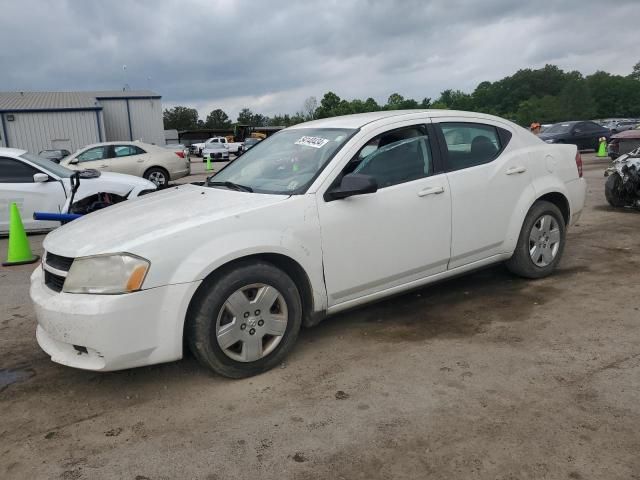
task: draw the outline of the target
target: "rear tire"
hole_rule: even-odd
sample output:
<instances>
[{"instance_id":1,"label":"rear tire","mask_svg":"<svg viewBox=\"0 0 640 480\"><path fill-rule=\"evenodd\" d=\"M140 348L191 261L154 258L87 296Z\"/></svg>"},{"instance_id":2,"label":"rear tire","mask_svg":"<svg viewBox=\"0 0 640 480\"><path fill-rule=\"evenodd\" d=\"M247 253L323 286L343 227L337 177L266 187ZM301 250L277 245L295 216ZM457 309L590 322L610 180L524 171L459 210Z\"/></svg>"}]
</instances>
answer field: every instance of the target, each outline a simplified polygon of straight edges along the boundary
<instances>
[{"instance_id":1,"label":"rear tire","mask_svg":"<svg viewBox=\"0 0 640 480\"><path fill-rule=\"evenodd\" d=\"M205 281L191 303L185 332L190 349L202 365L225 377L234 378L244 378L264 372L280 364L292 349L297 339L302 319L302 306L299 292L295 284L288 275L269 263L252 261L240 263Z\"/></svg>"},{"instance_id":2,"label":"rear tire","mask_svg":"<svg viewBox=\"0 0 640 480\"><path fill-rule=\"evenodd\" d=\"M152 167L145 172L143 176L146 179L151 181L156 184L158 189L167 188L170 178L168 171L163 168L159 167Z\"/></svg>"},{"instance_id":3,"label":"rear tire","mask_svg":"<svg viewBox=\"0 0 640 480\"><path fill-rule=\"evenodd\" d=\"M620 198L618 193L621 182L622 184L622 179L617 172L608 176L605 185L605 197L607 201L612 207L619 208L623 207L627 204L624 199Z\"/></svg>"},{"instance_id":4,"label":"rear tire","mask_svg":"<svg viewBox=\"0 0 640 480\"><path fill-rule=\"evenodd\" d=\"M565 222L561 212L556 205L546 201L537 201L533 205L525 218L513 256L506 263L507 268L513 273L525 278L534 279L546 277L553 272L560 260L564 249L566 234Z\"/></svg>"}]
</instances>

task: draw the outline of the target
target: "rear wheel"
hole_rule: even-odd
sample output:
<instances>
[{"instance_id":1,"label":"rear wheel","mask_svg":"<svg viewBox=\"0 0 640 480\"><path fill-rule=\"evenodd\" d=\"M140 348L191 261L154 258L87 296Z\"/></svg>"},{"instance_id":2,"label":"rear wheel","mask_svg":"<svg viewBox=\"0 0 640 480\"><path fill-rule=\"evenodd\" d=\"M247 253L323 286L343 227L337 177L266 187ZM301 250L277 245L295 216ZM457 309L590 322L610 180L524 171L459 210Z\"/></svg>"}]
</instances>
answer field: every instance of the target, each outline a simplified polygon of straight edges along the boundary
<instances>
[{"instance_id":1,"label":"rear wheel","mask_svg":"<svg viewBox=\"0 0 640 480\"><path fill-rule=\"evenodd\" d=\"M293 348L301 326L302 310L300 295L293 281L283 272L271 264L263 262L240 263L232 269L206 282L190 306L187 328L187 339L191 350L203 365L226 377L241 378L255 375L270 369L279 364Z\"/></svg>"},{"instance_id":2,"label":"rear wheel","mask_svg":"<svg viewBox=\"0 0 640 480\"><path fill-rule=\"evenodd\" d=\"M159 167L153 167L144 172L144 178L156 184L159 189L167 187L169 182L169 176L168 172L164 169Z\"/></svg>"},{"instance_id":3,"label":"rear wheel","mask_svg":"<svg viewBox=\"0 0 640 480\"><path fill-rule=\"evenodd\" d=\"M619 193L620 189L620 185L622 184L622 179L619 174L616 172L607 177L605 184L605 196L608 203L613 207L619 208L623 207L627 204L624 199L620 197Z\"/></svg>"},{"instance_id":4,"label":"rear wheel","mask_svg":"<svg viewBox=\"0 0 640 480\"><path fill-rule=\"evenodd\" d=\"M537 201L530 209L523 224L513 256L506 262L506 266L511 272L523 277L532 279L545 277L551 274L559 262L563 252L565 242L566 228L563 216L557 206L547 201Z\"/></svg>"}]
</instances>

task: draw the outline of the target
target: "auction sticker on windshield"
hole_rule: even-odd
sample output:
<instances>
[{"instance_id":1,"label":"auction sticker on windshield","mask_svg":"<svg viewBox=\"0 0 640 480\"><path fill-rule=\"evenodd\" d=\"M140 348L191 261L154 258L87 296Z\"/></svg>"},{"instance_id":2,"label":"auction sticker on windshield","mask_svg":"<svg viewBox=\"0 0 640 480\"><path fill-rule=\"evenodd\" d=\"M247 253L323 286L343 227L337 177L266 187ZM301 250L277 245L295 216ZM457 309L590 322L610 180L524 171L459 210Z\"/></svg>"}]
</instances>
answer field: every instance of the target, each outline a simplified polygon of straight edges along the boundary
<instances>
[{"instance_id":1,"label":"auction sticker on windshield","mask_svg":"<svg viewBox=\"0 0 640 480\"><path fill-rule=\"evenodd\" d=\"M300 145L307 146L315 148L320 148L329 142L329 139L322 138L318 137L308 136L304 136L295 142L296 145Z\"/></svg>"}]
</instances>

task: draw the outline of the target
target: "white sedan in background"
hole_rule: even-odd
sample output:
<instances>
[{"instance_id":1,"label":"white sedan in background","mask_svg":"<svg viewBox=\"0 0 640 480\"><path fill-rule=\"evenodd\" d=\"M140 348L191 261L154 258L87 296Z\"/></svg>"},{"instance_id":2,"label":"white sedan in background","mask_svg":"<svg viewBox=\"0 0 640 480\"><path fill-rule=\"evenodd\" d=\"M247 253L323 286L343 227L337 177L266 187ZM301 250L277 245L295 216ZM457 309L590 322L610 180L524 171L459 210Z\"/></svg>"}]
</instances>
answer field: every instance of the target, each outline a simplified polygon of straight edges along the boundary
<instances>
[{"instance_id":1,"label":"white sedan in background","mask_svg":"<svg viewBox=\"0 0 640 480\"><path fill-rule=\"evenodd\" d=\"M20 149L0 148L0 234L7 234L9 227L9 205L13 202L17 203L25 230L30 231L48 230L59 226L59 222L37 221L33 219L33 212L58 213L67 213L71 196L71 175L75 172L48 160ZM142 195L156 190L156 185L149 181L128 175L95 172L91 178L81 178L79 187L74 197L72 212L79 213L89 213L100 208Z\"/></svg>"},{"instance_id":2,"label":"white sedan in background","mask_svg":"<svg viewBox=\"0 0 640 480\"><path fill-rule=\"evenodd\" d=\"M190 162L181 151L173 151L166 148L140 142L126 142L109 142L94 144L86 146L60 161L61 165L74 170L95 169L103 171L122 173L142 177L155 183L159 188L166 187L169 181L178 179L190 174Z\"/></svg>"},{"instance_id":3,"label":"white sedan in background","mask_svg":"<svg viewBox=\"0 0 640 480\"><path fill-rule=\"evenodd\" d=\"M377 112L324 119L290 127L262 141L207 180L204 186L187 184L81 218L49 234L44 242L44 262L31 277L31 294L38 322L37 341L55 362L90 370L116 370L180 359L187 344L202 364L227 377L252 376L280 364L295 344L301 326L313 326L329 315L502 261L514 274L533 279L551 275L561 259L568 227L579 219L585 203L586 183L582 176L582 160L574 145L550 145L510 121L486 114L438 110Z\"/></svg>"}]
</instances>

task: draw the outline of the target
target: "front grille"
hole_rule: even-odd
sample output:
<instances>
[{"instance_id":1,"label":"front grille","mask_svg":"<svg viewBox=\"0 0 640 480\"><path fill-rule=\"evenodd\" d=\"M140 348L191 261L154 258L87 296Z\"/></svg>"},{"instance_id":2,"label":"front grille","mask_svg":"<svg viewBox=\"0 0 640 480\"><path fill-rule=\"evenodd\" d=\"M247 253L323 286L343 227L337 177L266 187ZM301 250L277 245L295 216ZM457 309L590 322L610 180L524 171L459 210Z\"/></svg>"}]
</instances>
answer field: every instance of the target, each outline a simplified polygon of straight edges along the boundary
<instances>
[{"instance_id":1,"label":"front grille","mask_svg":"<svg viewBox=\"0 0 640 480\"><path fill-rule=\"evenodd\" d=\"M58 270L65 271L69 271L73 262L73 258L61 256L54 254L50 252L47 252L46 257L46 264Z\"/></svg>"},{"instance_id":2,"label":"front grille","mask_svg":"<svg viewBox=\"0 0 640 480\"><path fill-rule=\"evenodd\" d=\"M45 270L44 275L45 284L51 289L57 292L61 292L64 284L65 278L61 276L57 275Z\"/></svg>"}]
</instances>

